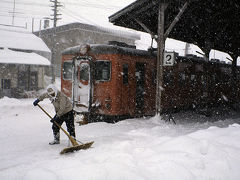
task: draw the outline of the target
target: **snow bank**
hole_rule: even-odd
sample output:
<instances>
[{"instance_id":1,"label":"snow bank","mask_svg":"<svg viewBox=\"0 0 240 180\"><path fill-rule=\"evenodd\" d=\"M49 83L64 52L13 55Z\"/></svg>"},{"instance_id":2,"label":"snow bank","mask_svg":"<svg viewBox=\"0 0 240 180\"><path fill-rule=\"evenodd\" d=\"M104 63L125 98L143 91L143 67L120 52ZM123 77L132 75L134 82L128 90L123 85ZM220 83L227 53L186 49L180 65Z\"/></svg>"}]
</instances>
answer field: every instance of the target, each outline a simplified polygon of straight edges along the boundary
<instances>
[{"instance_id":1,"label":"snow bank","mask_svg":"<svg viewBox=\"0 0 240 180\"><path fill-rule=\"evenodd\" d=\"M51 64L49 60L46 58L35 53L29 53L13 51L6 48L5 47L2 51L0 48L0 63L13 64L20 64L37 65L42 65L49 66Z\"/></svg>"},{"instance_id":2,"label":"snow bank","mask_svg":"<svg viewBox=\"0 0 240 180\"><path fill-rule=\"evenodd\" d=\"M0 25L0 35L1 33L0 47L4 47L11 48L27 50L35 50L39 51L50 52L49 48L46 45L40 38L33 34L21 28L12 27L8 26L4 26Z\"/></svg>"}]
</instances>

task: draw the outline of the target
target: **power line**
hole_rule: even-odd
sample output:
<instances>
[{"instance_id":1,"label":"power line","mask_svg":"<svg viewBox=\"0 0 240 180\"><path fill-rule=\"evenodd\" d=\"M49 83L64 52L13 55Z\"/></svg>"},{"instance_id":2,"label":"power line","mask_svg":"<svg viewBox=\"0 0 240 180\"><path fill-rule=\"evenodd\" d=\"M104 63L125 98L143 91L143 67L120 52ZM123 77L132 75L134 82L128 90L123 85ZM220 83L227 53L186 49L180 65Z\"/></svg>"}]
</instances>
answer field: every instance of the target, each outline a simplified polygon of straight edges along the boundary
<instances>
[{"instance_id":1,"label":"power line","mask_svg":"<svg viewBox=\"0 0 240 180\"><path fill-rule=\"evenodd\" d=\"M92 20L87 19L80 15L73 12L67 8L63 8L65 9L62 9L67 15L79 21L83 21L83 20L87 22L91 22L91 24L95 24L95 25L97 24L91 21Z\"/></svg>"},{"instance_id":2,"label":"power line","mask_svg":"<svg viewBox=\"0 0 240 180\"><path fill-rule=\"evenodd\" d=\"M2 13L9 14L9 16L13 16L10 14L14 13L15 13L15 16L17 16L17 14L31 15L30 16L32 15L35 16L49 16L49 13L44 14L40 14L40 10L39 12L30 12L32 11L28 12L14 11L16 12L14 12L6 10L5 11L1 11L0 13Z\"/></svg>"},{"instance_id":3,"label":"power line","mask_svg":"<svg viewBox=\"0 0 240 180\"><path fill-rule=\"evenodd\" d=\"M32 16L17 16L15 15L16 20L18 18L25 19L29 19L34 17ZM9 18L13 16L11 15L4 15L0 14L1 17L5 17ZM35 15L34 19L39 19L39 20L43 19L43 16L39 17L36 17Z\"/></svg>"},{"instance_id":4,"label":"power line","mask_svg":"<svg viewBox=\"0 0 240 180\"><path fill-rule=\"evenodd\" d=\"M68 2L69 3L65 3L63 4L70 5L84 7L91 7L100 9L104 9L109 10L121 8L120 6L116 6L108 5L107 6L104 4L98 4L84 3L82 1L80 5L80 3Z\"/></svg>"},{"instance_id":5,"label":"power line","mask_svg":"<svg viewBox=\"0 0 240 180\"><path fill-rule=\"evenodd\" d=\"M12 16L12 25L14 25L14 21L15 9L15 0L14 1L14 3Z\"/></svg>"},{"instance_id":6,"label":"power line","mask_svg":"<svg viewBox=\"0 0 240 180\"><path fill-rule=\"evenodd\" d=\"M26 2L22 1L23 2L16 1L15 4L18 5L23 5L36 6L34 5L39 6L43 6L48 7L50 6L44 3L37 3L32 1L30 2L24 1ZM1 3L9 4L13 4L13 2L11 1L5 0L1 0Z\"/></svg>"}]
</instances>

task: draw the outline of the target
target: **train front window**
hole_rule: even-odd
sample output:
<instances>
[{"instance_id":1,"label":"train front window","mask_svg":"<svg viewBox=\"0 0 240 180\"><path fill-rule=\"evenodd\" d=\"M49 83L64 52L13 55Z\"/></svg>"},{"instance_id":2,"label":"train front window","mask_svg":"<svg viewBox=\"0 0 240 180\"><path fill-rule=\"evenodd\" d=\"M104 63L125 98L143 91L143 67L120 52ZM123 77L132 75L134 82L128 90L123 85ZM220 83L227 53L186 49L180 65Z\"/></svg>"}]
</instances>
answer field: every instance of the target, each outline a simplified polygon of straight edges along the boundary
<instances>
[{"instance_id":1,"label":"train front window","mask_svg":"<svg viewBox=\"0 0 240 180\"><path fill-rule=\"evenodd\" d=\"M90 68L88 63L82 63L80 66L80 79L84 81L88 81L89 79L89 72Z\"/></svg>"},{"instance_id":2,"label":"train front window","mask_svg":"<svg viewBox=\"0 0 240 180\"><path fill-rule=\"evenodd\" d=\"M63 79L68 80L72 79L72 61L65 61L63 64Z\"/></svg>"},{"instance_id":3,"label":"train front window","mask_svg":"<svg viewBox=\"0 0 240 180\"><path fill-rule=\"evenodd\" d=\"M95 76L95 80L100 81L108 81L110 80L111 70L111 63L108 61L96 61Z\"/></svg>"}]
</instances>

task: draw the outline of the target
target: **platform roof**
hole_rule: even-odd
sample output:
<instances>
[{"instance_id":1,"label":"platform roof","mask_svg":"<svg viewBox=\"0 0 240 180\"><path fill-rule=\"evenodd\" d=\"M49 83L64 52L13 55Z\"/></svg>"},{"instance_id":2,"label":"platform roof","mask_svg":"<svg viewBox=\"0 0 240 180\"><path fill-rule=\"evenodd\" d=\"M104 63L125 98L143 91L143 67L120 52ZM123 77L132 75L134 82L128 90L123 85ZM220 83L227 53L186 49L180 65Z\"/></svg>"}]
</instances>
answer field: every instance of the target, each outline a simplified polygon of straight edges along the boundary
<instances>
[{"instance_id":1,"label":"platform roof","mask_svg":"<svg viewBox=\"0 0 240 180\"><path fill-rule=\"evenodd\" d=\"M181 17L168 36L168 37L186 42L196 44L205 52L206 42L211 42L211 49L214 49L229 53L231 55L240 55L240 0L226 0L222 1L216 0L189 0L189 4ZM179 9L185 4L186 0L138 0L119 11L109 17L109 21L115 25L133 29L140 31L147 32L136 20L136 19L142 23L154 34L157 35L158 25L158 17L159 3L167 3L168 5L165 11L165 32L179 12Z\"/></svg>"}]
</instances>

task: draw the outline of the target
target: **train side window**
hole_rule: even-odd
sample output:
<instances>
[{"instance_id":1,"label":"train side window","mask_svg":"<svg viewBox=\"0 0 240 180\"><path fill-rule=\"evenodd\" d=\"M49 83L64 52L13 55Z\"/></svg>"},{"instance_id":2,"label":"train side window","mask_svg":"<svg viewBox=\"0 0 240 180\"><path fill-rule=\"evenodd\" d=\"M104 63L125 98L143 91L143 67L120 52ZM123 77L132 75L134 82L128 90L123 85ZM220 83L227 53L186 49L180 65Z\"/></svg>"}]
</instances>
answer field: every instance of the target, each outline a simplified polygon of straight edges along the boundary
<instances>
[{"instance_id":1,"label":"train side window","mask_svg":"<svg viewBox=\"0 0 240 180\"><path fill-rule=\"evenodd\" d=\"M206 77L203 75L201 75L201 81L202 85L206 85Z\"/></svg>"},{"instance_id":2,"label":"train side window","mask_svg":"<svg viewBox=\"0 0 240 180\"><path fill-rule=\"evenodd\" d=\"M63 79L68 80L72 79L72 61L65 61L63 64Z\"/></svg>"},{"instance_id":3,"label":"train side window","mask_svg":"<svg viewBox=\"0 0 240 180\"><path fill-rule=\"evenodd\" d=\"M238 74L237 77L237 81L240 81L240 74Z\"/></svg>"},{"instance_id":4,"label":"train side window","mask_svg":"<svg viewBox=\"0 0 240 180\"><path fill-rule=\"evenodd\" d=\"M179 73L179 77L178 80L179 86L184 86L186 82L186 75L183 73Z\"/></svg>"},{"instance_id":5,"label":"train side window","mask_svg":"<svg viewBox=\"0 0 240 180\"><path fill-rule=\"evenodd\" d=\"M156 75L157 77L157 72L154 68L152 71L152 84L156 85L157 81Z\"/></svg>"},{"instance_id":6,"label":"train side window","mask_svg":"<svg viewBox=\"0 0 240 180\"><path fill-rule=\"evenodd\" d=\"M164 84L168 86L172 86L174 83L174 76L172 71L169 72L164 75Z\"/></svg>"},{"instance_id":7,"label":"train side window","mask_svg":"<svg viewBox=\"0 0 240 180\"><path fill-rule=\"evenodd\" d=\"M191 85L195 86L196 84L196 75L192 74L190 77L191 83Z\"/></svg>"},{"instance_id":8,"label":"train side window","mask_svg":"<svg viewBox=\"0 0 240 180\"><path fill-rule=\"evenodd\" d=\"M196 78L196 75L192 74L190 77L191 81L194 82Z\"/></svg>"},{"instance_id":9,"label":"train side window","mask_svg":"<svg viewBox=\"0 0 240 180\"><path fill-rule=\"evenodd\" d=\"M123 73L122 71L123 75L123 83L124 85L128 85L128 64L123 64Z\"/></svg>"},{"instance_id":10,"label":"train side window","mask_svg":"<svg viewBox=\"0 0 240 180\"><path fill-rule=\"evenodd\" d=\"M213 86L217 85L216 73L215 75L214 73L211 77L211 82Z\"/></svg>"},{"instance_id":11,"label":"train side window","mask_svg":"<svg viewBox=\"0 0 240 180\"><path fill-rule=\"evenodd\" d=\"M95 80L100 81L108 81L110 80L111 72L111 65L110 61L104 61L98 60L97 62L96 60L95 73Z\"/></svg>"}]
</instances>

